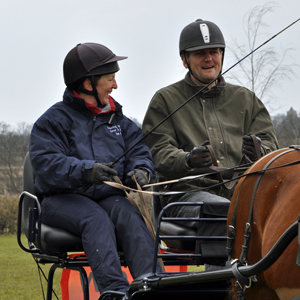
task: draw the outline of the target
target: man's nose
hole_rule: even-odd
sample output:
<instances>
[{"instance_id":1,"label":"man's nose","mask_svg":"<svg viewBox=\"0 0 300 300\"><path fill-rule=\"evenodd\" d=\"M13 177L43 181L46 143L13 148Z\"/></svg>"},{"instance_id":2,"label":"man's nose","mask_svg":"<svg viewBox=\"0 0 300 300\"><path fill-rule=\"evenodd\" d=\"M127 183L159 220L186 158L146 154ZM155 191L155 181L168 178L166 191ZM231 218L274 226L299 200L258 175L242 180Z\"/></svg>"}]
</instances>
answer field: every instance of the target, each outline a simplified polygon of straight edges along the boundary
<instances>
[{"instance_id":1,"label":"man's nose","mask_svg":"<svg viewBox=\"0 0 300 300\"><path fill-rule=\"evenodd\" d=\"M212 60L212 57L210 53L207 53L204 58L206 60L204 61L208 61Z\"/></svg>"}]
</instances>

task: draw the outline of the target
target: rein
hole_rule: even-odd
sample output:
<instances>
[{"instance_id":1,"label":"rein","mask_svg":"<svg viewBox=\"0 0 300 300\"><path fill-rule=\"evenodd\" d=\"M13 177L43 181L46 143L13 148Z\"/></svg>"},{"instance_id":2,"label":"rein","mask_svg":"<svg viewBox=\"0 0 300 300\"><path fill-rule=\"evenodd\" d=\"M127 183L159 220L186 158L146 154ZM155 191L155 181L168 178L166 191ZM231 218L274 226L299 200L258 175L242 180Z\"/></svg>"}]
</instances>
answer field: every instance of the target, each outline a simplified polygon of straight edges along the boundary
<instances>
[{"instance_id":1,"label":"rein","mask_svg":"<svg viewBox=\"0 0 300 300\"><path fill-rule=\"evenodd\" d=\"M249 165L248 165L243 165L238 167L228 168L220 168L219 167L220 171L193 176L189 176L178 179L167 181L154 183L152 184L144 185L143 188L150 188L156 186L163 185L192 180L196 180L202 177L210 176L215 175L222 172L233 172L240 171L238 172L244 171L248 169ZM287 164L281 165L263 170L265 169L254 171L239 175L231 179L225 180L216 184L206 187L190 190L192 192L214 188L240 179L247 176L260 173L264 173L266 171L272 170L285 167L294 165L300 163L300 159ZM139 190L132 188L126 186L121 183L108 181L104 181L104 183L113 187L120 189L141 193L152 195L164 196L178 194L182 194L188 191L181 191L161 192L151 191ZM295 146L294 150L300 150L300 146ZM244 166L248 166L247 168Z\"/></svg>"},{"instance_id":2,"label":"rein","mask_svg":"<svg viewBox=\"0 0 300 300\"><path fill-rule=\"evenodd\" d=\"M228 186L226 183L225 184L220 171L222 170L226 171L226 169L218 167L217 159L212 146L208 143L210 142L208 141L204 143L208 149L212 158L213 166L209 167L212 169L216 171L218 171L217 176L220 183L222 183L227 190L231 190L235 185L238 179L238 177L240 173L240 171L245 171L246 169L240 167L244 166L243 164L244 160L245 162L248 166L252 164L253 163L249 157L245 154L244 153L239 163L235 173L233 175L232 180L228 181L227 180ZM251 138L254 145L254 148L257 159L261 158L262 154L261 156L260 146L255 135L251 133L247 134Z\"/></svg>"}]
</instances>

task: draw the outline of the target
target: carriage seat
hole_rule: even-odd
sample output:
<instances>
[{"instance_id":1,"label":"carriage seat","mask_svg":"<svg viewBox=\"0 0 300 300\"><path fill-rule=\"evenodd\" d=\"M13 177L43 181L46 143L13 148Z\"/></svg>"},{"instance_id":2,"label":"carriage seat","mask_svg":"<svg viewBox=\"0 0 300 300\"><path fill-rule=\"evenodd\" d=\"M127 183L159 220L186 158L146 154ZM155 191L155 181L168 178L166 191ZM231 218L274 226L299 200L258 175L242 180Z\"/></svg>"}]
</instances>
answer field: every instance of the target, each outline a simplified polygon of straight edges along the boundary
<instances>
[{"instance_id":1,"label":"carriage seat","mask_svg":"<svg viewBox=\"0 0 300 300\"><path fill-rule=\"evenodd\" d=\"M61 268L79 271L84 296L84 300L89 300L89 282L85 268L89 266L82 244L81 238L68 231L47 225L42 223L42 210L39 200L34 191L34 174L29 155L27 152L24 162L23 173L22 194L20 195L18 212L17 235L18 244L22 250L31 253L37 263L43 265L47 263L51 264L48 274L47 296L47 300L52 300L53 279L56 268ZM24 246L22 242L21 236L22 230L28 240L28 246ZM126 266L126 264L123 253L119 251L120 262L122 266ZM77 252L77 255L67 255L71 252Z\"/></svg>"},{"instance_id":2,"label":"carriage seat","mask_svg":"<svg viewBox=\"0 0 300 300\"><path fill-rule=\"evenodd\" d=\"M48 254L54 254L61 253L64 257L66 252L71 252L84 251L82 245L81 238L68 231L41 223L40 224L40 238L37 231L35 235L33 234L34 228L32 222L41 222L38 215L42 213L38 211L39 205L39 201L34 192L34 174L29 155L28 152L24 160L22 190L27 193L21 195L22 202L21 213L21 222L23 231L26 237L37 247L41 246ZM38 214L33 218L32 213Z\"/></svg>"},{"instance_id":3,"label":"carriage seat","mask_svg":"<svg viewBox=\"0 0 300 300\"><path fill-rule=\"evenodd\" d=\"M180 225L172 222L162 221L160 224L160 232L162 235L173 236L196 236L197 232L196 228L192 227L188 227L181 224ZM174 240L164 241L167 245L173 248L189 251L195 251L195 241L191 240L186 240L180 239L178 240ZM162 211L162 207L159 196L153 194L152 199L152 210L153 222L155 229L159 225L157 224L159 215Z\"/></svg>"},{"instance_id":4,"label":"carriage seat","mask_svg":"<svg viewBox=\"0 0 300 300\"><path fill-rule=\"evenodd\" d=\"M199 221L194 221L202 226L194 227L185 226L186 222L191 223L191 221L175 221L167 218L165 211L176 203L172 203L163 208L158 195L152 195L152 215L154 225L162 238L161 238L167 247L167 251L179 253L184 251L199 254L203 257L201 260L197 259L199 264L206 263L220 265L224 265L227 259L226 247L227 245L227 215L230 203L230 200L220 203L210 203L200 202L196 205L201 205L201 212L199 217ZM163 236L177 236L180 238L172 239L164 239ZM191 239L192 236L197 237L201 236L201 239ZM182 203L185 205L193 205L190 203ZM156 188L152 190L157 190L157 186Z\"/></svg>"}]
</instances>

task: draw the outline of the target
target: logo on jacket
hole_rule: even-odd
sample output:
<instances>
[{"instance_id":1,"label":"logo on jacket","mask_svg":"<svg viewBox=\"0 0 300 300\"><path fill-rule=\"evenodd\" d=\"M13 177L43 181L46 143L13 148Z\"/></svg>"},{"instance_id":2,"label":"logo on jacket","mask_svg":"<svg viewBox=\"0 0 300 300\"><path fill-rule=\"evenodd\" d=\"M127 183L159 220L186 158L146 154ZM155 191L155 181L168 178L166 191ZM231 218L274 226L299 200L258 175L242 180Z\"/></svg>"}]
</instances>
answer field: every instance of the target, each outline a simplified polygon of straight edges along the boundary
<instances>
[{"instance_id":1,"label":"logo on jacket","mask_svg":"<svg viewBox=\"0 0 300 300\"><path fill-rule=\"evenodd\" d=\"M121 130L121 126L119 125L115 125L117 126L110 126L112 127L107 126L108 130L112 133L115 133L115 135L120 135L122 134Z\"/></svg>"}]
</instances>

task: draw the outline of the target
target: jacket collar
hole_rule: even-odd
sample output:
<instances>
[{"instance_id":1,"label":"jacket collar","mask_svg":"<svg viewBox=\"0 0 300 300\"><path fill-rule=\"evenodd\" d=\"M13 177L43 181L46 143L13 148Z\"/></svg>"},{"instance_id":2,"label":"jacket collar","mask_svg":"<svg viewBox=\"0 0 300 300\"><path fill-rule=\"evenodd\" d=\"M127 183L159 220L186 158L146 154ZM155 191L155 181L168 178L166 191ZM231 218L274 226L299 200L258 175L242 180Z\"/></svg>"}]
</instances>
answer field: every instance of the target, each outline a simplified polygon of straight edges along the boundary
<instances>
[{"instance_id":1,"label":"jacket collar","mask_svg":"<svg viewBox=\"0 0 300 300\"><path fill-rule=\"evenodd\" d=\"M122 110L122 106L116 101L111 97L110 98L109 105L105 107L101 110L101 109L93 105L94 107L95 108L91 108L91 106L92 105L87 105L86 101L82 98L78 94L73 92L74 91L66 87L63 97L63 102L70 107L76 110L81 112L90 114L92 111L93 115L96 115L104 113L114 113L121 116L123 115Z\"/></svg>"},{"instance_id":2,"label":"jacket collar","mask_svg":"<svg viewBox=\"0 0 300 300\"><path fill-rule=\"evenodd\" d=\"M86 101L85 102L86 106L91 110L94 116L95 116L102 113L107 113L113 111L115 111L116 107L115 103L114 102L112 97L110 96L109 95L108 103L106 106L102 108L102 109L97 106L90 103ZM74 90L72 91L76 98L81 98L81 96Z\"/></svg>"},{"instance_id":3,"label":"jacket collar","mask_svg":"<svg viewBox=\"0 0 300 300\"><path fill-rule=\"evenodd\" d=\"M226 82L223 76L221 76L218 80L217 85L208 90L207 86L200 94L200 96L205 97L215 97L219 95L224 87L226 86ZM196 85L191 78L190 73L191 72L188 72L185 77L185 79L184 79L187 84L198 90L202 89L205 86L201 85Z\"/></svg>"}]
</instances>

